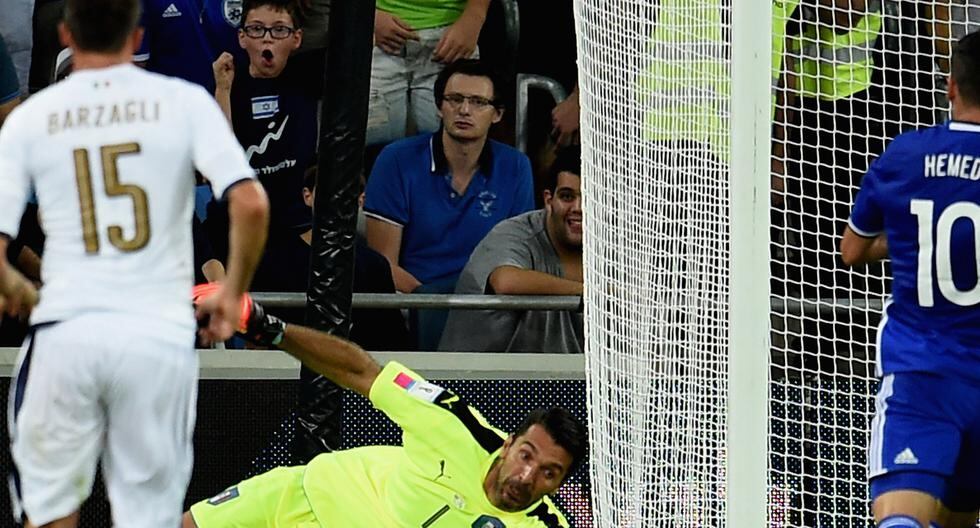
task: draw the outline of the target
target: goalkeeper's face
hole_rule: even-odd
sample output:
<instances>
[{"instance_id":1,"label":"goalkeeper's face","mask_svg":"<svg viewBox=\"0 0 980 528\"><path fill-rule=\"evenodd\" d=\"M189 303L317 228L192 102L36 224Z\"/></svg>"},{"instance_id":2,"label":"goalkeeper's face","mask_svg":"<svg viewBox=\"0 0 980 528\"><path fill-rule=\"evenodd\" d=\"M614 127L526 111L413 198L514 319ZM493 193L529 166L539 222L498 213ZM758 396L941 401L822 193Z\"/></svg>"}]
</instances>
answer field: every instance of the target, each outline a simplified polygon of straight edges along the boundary
<instances>
[{"instance_id":1,"label":"goalkeeper's face","mask_svg":"<svg viewBox=\"0 0 980 528\"><path fill-rule=\"evenodd\" d=\"M545 206L548 216L548 231L553 244L561 245L565 250L573 252L581 251L582 243L582 215L580 185L581 180L579 176L570 172L564 171L559 173L554 191L546 191L544 196Z\"/></svg>"},{"instance_id":2,"label":"goalkeeper's face","mask_svg":"<svg viewBox=\"0 0 980 528\"><path fill-rule=\"evenodd\" d=\"M565 477L573 461L571 454L556 443L549 433L539 425L533 425L522 435L518 437L512 436L506 441L499 457L487 475L484 486L488 498L493 505L505 511L520 511L526 509L544 496L557 490Z\"/></svg>"}]
</instances>

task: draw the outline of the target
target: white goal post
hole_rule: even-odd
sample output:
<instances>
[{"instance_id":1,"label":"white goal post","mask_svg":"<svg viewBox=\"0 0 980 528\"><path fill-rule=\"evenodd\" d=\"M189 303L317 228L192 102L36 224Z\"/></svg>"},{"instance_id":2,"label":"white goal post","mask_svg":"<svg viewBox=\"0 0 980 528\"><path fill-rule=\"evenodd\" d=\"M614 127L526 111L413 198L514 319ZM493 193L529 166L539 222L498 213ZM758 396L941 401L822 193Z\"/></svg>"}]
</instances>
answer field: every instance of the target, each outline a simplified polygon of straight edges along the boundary
<instances>
[{"instance_id":1,"label":"white goal post","mask_svg":"<svg viewBox=\"0 0 980 528\"><path fill-rule=\"evenodd\" d=\"M870 519L866 476L866 447L876 385L873 366L876 329L889 282L883 264L848 270L840 263L836 247L854 195L869 162L901 131L942 122L947 114L944 86L951 40L980 25L980 9L957 0L576 0L585 228L586 373L589 403L595 525L605 527L702 527L867 526Z\"/></svg>"}]
</instances>

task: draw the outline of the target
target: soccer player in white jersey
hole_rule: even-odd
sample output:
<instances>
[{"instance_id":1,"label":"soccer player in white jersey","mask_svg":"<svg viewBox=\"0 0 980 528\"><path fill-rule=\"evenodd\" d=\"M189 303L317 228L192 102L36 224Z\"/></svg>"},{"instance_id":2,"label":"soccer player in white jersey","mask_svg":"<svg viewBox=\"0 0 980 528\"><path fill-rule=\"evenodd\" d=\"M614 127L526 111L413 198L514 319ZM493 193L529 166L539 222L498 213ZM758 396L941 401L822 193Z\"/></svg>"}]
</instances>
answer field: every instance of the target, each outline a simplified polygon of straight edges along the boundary
<instances>
[{"instance_id":1,"label":"soccer player in white jersey","mask_svg":"<svg viewBox=\"0 0 980 528\"><path fill-rule=\"evenodd\" d=\"M141 37L138 0L67 0L60 37L73 50L74 74L36 95L13 112L0 133L0 231L13 238L31 188L36 194L46 240L40 298L30 317L33 329L21 352L10 394L8 419L15 473L12 477L16 515L25 515L28 526L77 526L79 507L91 492L97 462L101 462L116 527L179 527L186 486L191 473L198 362L194 348L196 317L188 298L193 279L191 227L195 167L211 182L215 195L229 200L231 230L227 276L218 299L199 307L199 317L210 319L202 332L207 339L226 340L238 324L238 299L247 288L266 237L268 202L218 105L200 86L142 71L129 63ZM0 293L8 302L8 312L28 312L34 299L33 289L4 262L0 262Z\"/></svg>"},{"instance_id":2,"label":"soccer player in white jersey","mask_svg":"<svg viewBox=\"0 0 980 528\"><path fill-rule=\"evenodd\" d=\"M868 455L870 490L878 528L976 527L980 496L980 34L973 33L958 41L952 54L952 72L948 90L952 108L952 121L900 135L870 167L861 184L841 245L841 257L848 266L890 257L893 278L891 299L886 303L878 336L877 371L880 381Z\"/></svg>"}]
</instances>

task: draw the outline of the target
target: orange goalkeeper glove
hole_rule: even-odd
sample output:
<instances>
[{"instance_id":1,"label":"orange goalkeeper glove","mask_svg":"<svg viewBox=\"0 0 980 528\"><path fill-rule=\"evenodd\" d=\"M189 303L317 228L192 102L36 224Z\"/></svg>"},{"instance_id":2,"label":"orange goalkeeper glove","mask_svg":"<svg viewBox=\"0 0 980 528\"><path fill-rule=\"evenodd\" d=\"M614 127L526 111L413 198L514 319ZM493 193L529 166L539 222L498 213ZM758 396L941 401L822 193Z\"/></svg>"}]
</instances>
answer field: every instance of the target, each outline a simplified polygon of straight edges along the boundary
<instances>
[{"instance_id":1,"label":"orange goalkeeper glove","mask_svg":"<svg viewBox=\"0 0 980 528\"><path fill-rule=\"evenodd\" d=\"M266 313L264 307L254 301L249 294L244 293L240 302L240 314L236 332L244 338L253 343L261 346L272 347L277 345L281 342L285 329L285 323L277 317ZM201 301L217 293L220 288L220 282L196 285L193 290L192 297L195 306Z\"/></svg>"}]
</instances>

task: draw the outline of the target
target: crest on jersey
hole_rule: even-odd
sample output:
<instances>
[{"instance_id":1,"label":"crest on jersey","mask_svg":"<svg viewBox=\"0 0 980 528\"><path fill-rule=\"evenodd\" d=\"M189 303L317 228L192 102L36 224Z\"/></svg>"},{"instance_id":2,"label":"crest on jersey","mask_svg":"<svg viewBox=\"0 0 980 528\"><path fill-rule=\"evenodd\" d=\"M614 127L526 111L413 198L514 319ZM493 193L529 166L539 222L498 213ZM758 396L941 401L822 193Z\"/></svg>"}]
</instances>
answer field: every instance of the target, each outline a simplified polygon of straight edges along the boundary
<instances>
[{"instance_id":1,"label":"crest on jersey","mask_svg":"<svg viewBox=\"0 0 980 528\"><path fill-rule=\"evenodd\" d=\"M414 397L430 403L433 403L439 395L443 392L442 388L426 381L422 380L416 380L404 372L400 372L393 381L408 392L407 393Z\"/></svg>"},{"instance_id":2,"label":"crest on jersey","mask_svg":"<svg viewBox=\"0 0 980 528\"><path fill-rule=\"evenodd\" d=\"M506 528L503 522L495 517L487 515L481 515L471 526L471 528Z\"/></svg>"},{"instance_id":3,"label":"crest on jersey","mask_svg":"<svg viewBox=\"0 0 980 528\"><path fill-rule=\"evenodd\" d=\"M215 496L207 500L207 503L213 506L216 506L233 499L239 497L237 486L229 488Z\"/></svg>"},{"instance_id":4,"label":"crest on jersey","mask_svg":"<svg viewBox=\"0 0 980 528\"><path fill-rule=\"evenodd\" d=\"M492 216L495 208L495 203L497 199L497 194L489 190L485 190L480 192L477 198L479 205L479 214L483 217L488 218Z\"/></svg>"},{"instance_id":5,"label":"crest on jersey","mask_svg":"<svg viewBox=\"0 0 980 528\"><path fill-rule=\"evenodd\" d=\"M243 0L223 0L222 5L222 10L223 16L227 23L233 27L239 28L242 16Z\"/></svg>"}]
</instances>

